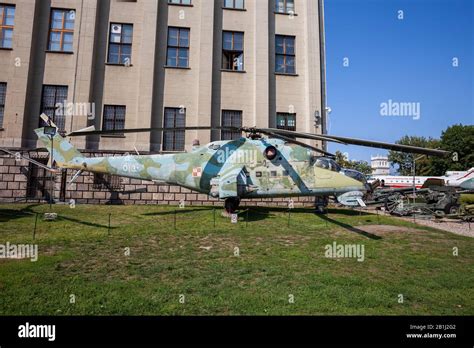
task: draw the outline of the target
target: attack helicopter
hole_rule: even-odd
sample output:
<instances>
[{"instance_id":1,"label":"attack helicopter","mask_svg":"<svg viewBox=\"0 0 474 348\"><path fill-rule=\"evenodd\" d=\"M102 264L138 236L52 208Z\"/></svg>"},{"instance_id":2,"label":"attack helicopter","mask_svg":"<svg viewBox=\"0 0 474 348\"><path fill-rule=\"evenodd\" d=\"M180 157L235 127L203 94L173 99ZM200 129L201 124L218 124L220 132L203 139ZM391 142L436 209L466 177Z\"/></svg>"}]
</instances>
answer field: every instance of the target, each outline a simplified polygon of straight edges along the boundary
<instances>
[{"instance_id":1,"label":"attack helicopter","mask_svg":"<svg viewBox=\"0 0 474 348\"><path fill-rule=\"evenodd\" d=\"M219 130L239 132L245 135L236 140L218 141L212 142L204 146L196 145L191 152L171 154L133 155L114 157L101 157L87 158L82 154L68 141L66 137L154 132L162 132L171 129L157 128L147 128L98 131L91 127L62 136L58 133L56 125L46 116L41 116L48 126L34 130L39 139L50 153L59 168L77 170L70 183L74 182L82 173L87 172L112 175L180 186L225 201L225 211L230 214L237 212L241 199L295 197L299 196L334 197L340 203L347 206L355 206L364 205L363 197L371 188L363 174L356 171L342 168L336 163L334 155L320 148L307 144L302 140L313 140L378 148L411 153L438 156L448 156L448 151L321 134L315 134L270 128L244 127L190 127L172 128L173 131Z\"/></svg>"}]
</instances>

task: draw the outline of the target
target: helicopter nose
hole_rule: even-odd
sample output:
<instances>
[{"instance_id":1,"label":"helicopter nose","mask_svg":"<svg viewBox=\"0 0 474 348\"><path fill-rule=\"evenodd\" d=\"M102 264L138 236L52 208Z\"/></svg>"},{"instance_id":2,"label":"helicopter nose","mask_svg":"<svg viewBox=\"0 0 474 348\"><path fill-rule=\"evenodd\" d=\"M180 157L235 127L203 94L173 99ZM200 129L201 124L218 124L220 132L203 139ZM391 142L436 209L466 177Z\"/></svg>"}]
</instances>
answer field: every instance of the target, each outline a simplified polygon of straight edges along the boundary
<instances>
[{"instance_id":1,"label":"helicopter nose","mask_svg":"<svg viewBox=\"0 0 474 348\"><path fill-rule=\"evenodd\" d=\"M338 174L339 178L338 177L338 181L340 184L339 188L350 188L351 190L355 190L362 191L366 192L367 190L365 183L355 179L342 174Z\"/></svg>"}]
</instances>

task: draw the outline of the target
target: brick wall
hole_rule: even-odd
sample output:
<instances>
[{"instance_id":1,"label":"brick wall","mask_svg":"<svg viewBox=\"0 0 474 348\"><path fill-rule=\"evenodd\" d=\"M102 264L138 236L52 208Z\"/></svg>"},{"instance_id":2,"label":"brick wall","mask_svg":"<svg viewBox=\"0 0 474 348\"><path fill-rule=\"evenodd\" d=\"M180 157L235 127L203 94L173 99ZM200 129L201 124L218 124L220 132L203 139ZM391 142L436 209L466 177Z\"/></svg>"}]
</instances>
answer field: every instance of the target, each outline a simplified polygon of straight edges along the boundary
<instances>
[{"instance_id":1,"label":"brick wall","mask_svg":"<svg viewBox=\"0 0 474 348\"><path fill-rule=\"evenodd\" d=\"M73 200L78 204L121 204L125 205L140 204L176 205L183 201L188 205L211 205L222 206L223 202L205 195L177 186L172 186L164 184L156 184L152 182L126 178L120 178L120 188L98 187L97 182L94 178L94 174L84 173L72 185L68 185L76 171L67 170L64 174L54 175L54 201L69 203ZM35 169L25 160L6 155L0 154L0 203L30 203L47 202L49 195L48 181L49 174L39 182L33 179ZM278 198L276 199L261 199L243 200L242 205L265 206L288 206L288 198ZM314 198L310 197L293 198L296 206L314 206ZM47 159L47 153L34 151L22 151L22 155L36 159ZM38 197L33 197L31 193L37 193ZM108 155L101 152L100 156Z\"/></svg>"}]
</instances>

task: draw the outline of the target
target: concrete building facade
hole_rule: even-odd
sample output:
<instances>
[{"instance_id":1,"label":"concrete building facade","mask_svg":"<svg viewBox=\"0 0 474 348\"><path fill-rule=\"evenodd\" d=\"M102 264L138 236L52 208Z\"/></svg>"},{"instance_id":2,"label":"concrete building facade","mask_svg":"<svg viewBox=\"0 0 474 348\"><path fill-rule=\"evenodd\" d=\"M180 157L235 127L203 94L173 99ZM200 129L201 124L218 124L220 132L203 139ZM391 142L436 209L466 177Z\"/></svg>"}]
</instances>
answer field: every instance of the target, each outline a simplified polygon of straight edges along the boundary
<instances>
[{"instance_id":1,"label":"concrete building facade","mask_svg":"<svg viewBox=\"0 0 474 348\"><path fill-rule=\"evenodd\" d=\"M168 128L165 132L95 136L71 139L80 150L92 154L135 152L146 153L172 152L190 150L196 138L202 143L238 136L217 131L198 131L174 132L172 127L235 125L282 128L323 134L326 126L323 0L27 0L2 0L0 6L0 147L25 153L39 147L34 131L40 124L39 114L47 113L65 133L91 126L104 130L119 130L123 128Z\"/></svg>"}]
</instances>

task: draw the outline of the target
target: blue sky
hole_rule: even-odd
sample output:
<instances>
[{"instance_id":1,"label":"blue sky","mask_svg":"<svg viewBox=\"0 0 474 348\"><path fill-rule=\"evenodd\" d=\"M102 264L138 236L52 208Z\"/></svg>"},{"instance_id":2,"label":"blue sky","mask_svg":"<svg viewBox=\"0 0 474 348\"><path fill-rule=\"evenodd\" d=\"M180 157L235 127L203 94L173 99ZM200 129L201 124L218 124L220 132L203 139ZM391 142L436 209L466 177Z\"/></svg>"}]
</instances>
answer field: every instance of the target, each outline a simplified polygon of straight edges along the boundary
<instances>
[{"instance_id":1,"label":"blue sky","mask_svg":"<svg viewBox=\"0 0 474 348\"><path fill-rule=\"evenodd\" d=\"M332 109L329 122L329 134L393 142L405 135L440 137L442 131L452 124L474 124L473 52L474 40L474 0L325 0L325 22L326 30L328 106ZM394 102L419 103L420 117L417 121L410 117L381 116L381 104L390 100ZM347 152L350 159L369 160L371 155L387 153L383 150L331 144L329 150ZM458 67L453 67L453 58L458 60ZM397 18L403 10L403 20ZM349 66L344 66L345 59L348 58Z\"/></svg>"}]
</instances>

